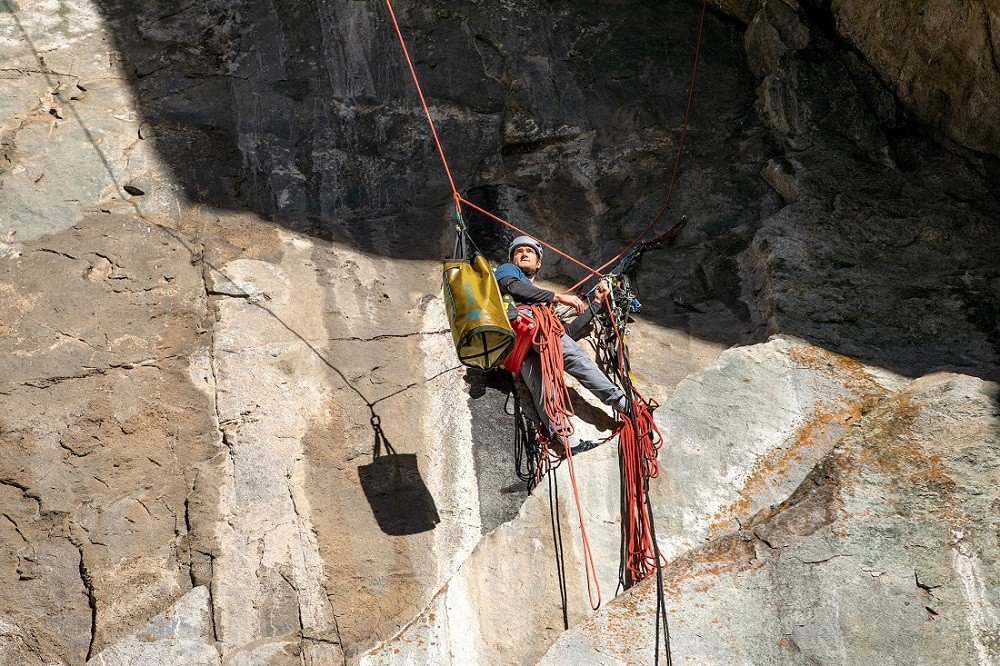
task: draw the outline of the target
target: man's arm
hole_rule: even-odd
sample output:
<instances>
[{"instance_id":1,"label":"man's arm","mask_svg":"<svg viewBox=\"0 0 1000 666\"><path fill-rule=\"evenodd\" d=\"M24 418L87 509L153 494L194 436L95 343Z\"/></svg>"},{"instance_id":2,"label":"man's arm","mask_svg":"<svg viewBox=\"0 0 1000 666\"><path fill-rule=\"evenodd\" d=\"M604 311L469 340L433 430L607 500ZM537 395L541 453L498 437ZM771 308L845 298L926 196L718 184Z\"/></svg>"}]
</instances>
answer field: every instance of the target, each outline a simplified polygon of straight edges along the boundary
<instances>
[{"instance_id":1,"label":"man's arm","mask_svg":"<svg viewBox=\"0 0 1000 666\"><path fill-rule=\"evenodd\" d=\"M530 283L513 276L503 276L498 279L498 284L502 293L509 293L517 303L538 304L553 303L566 305L575 309L578 313L582 313L586 307L585 303L575 295L569 294L558 294L551 291L539 288Z\"/></svg>"},{"instance_id":2,"label":"man's arm","mask_svg":"<svg viewBox=\"0 0 1000 666\"><path fill-rule=\"evenodd\" d=\"M604 307L603 301L599 300L595 300L588 308L570 322L564 325L565 331L572 339L577 340L581 335L583 331L590 323L595 315L599 313Z\"/></svg>"},{"instance_id":3,"label":"man's arm","mask_svg":"<svg viewBox=\"0 0 1000 666\"><path fill-rule=\"evenodd\" d=\"M523 303L534 304L549 303L553 302L555 296L554 292L536 287L530 283L513 276L503 276L498 281L501 292L510 294L516 302Z\"/></svg>"},{"instance_id":4,"label":"man's arm","mask_svg":"<svg viewBox=\"0 0 1000 666\"><path fill-rule=\"evenodd\" d=\"M594 299L590 306L571 322L565 325L566 332L572 339L577 340L592 320L594 316L604 310L605 306L605 298L609 292L609 288L606 282L602 279L595 288L594 293Z\"/></svg>"}]
</instances>

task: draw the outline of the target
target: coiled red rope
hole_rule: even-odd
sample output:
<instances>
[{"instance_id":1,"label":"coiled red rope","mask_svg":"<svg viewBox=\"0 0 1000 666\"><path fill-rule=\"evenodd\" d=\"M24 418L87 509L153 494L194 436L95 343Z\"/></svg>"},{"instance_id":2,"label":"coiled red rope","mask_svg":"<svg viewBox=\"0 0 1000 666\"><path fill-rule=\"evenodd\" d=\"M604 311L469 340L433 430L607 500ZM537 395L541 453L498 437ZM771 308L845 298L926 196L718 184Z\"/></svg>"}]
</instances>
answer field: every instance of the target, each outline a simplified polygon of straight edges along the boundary
<instances>
[{"instance_id":1,"label":"coiled red rope","mask_svg":"<svg viewBox=\"0 0 1000 666\"><path fill-rule=\"evenodd\" d=\"M643 580L656 571L658 552L654 544L655 536L652 529L651 519L645 503L648 480L659 477L657 453L663 441L651 413L658 405L652 401L647 402L637 393L632 402L632 415L624 417L618 432L619 438L622 491L623 570L624 586L628 588Z\"/></svg>"},{"instance_id":2,"label":"coiled red rope","mask_svg":"<svg viewBox=\"0 0 1000 666\"><path fill-rule=\"evenodd\" d=\"M531 310L536 326L532 343L540 356L543 387L543 409L550 422L552 433L567 442L574 432L574 427L571 419L574 411L569 393L564 380L564 362L561 339L565 331L563 324L555 314L551 305L532 305Z\"/></svg>"},{"instance_id":3,"label":"coiled red rope","mask_svg":"<svg viewBox=\"0 0 1000 666\"><path fill-rule=\"evenodd\" d=\"M574 410L565 380L561 337L566 330L550 304L530 306L536 325L533 341L541 360L542 394L542 405L553 434L560 442L552 443L540 427L537 437L540 449L538 474L548 473L558 460L565 458L567 464L580 527L582 547L589 602L595 611L601 604L601 590L584 521L582 504L574 468L570 438L574 431L572 420Z\"/></svg>"},{"instance_id":4,"label":"coiled red rope","mask_svg":"<svg viewBox=\"0 0 1000 666\"><path fill-rule=\"evenodd\" d=\"M622 555L621 570L623 586L628 589L657 570L658 554L650 513L646 504L649 480L659 477L658 451L662 445L662 437L653 417L653 412L659 405L653 400L646 400L632 384L628 362L628 353L623 334L619 329L609 297L605 296L604 302L613 331L617 350L617 364L616 373L621 383L626 384L631 403L629 413L621 413L622 420L618 429L622 496Z\"/></svg>"}]
</instances>

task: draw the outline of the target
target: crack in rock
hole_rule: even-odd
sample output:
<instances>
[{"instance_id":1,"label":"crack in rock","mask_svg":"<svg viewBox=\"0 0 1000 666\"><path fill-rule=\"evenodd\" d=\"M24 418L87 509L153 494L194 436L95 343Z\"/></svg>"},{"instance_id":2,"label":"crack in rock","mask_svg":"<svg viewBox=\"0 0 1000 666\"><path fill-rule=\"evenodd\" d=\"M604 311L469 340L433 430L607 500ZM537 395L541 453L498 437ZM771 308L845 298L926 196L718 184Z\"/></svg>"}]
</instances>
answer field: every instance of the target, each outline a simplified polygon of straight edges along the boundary
<instances>
[{"instance_id":1,"label":"crack in rock","mask_svg":"<svg viewBox=\"0 0 1000 666\"><path fill-rule=\"evenodd\" d=\"M57 384L68 381L86 379L96 376L103 376L114 370L131 370L143 368L152 368L161 369L158 364L163 361L170 360L177 356L169 356L161 359L147 359L142 361L111 364L103 368L90 368L84 373L73 375L56 376L31 379L19 382L18 386L26 386L34 388L45 389Z\"/></svg>"},{"instance_id":2,"label":"crack in rock","mask_svg":"<svg viewBox=\"0 0 1000 666\"><path fill-rule=\"evenodd\" d=\"M87 594L89 607L91 612L90 635L86 657L87 662L93 656L97 630L97 600L93 580L85 562L84 548L82 542L77 542L73 544L77 547L79 555L79 562L78 567L79 575ZM72 537L69 541L73 542Z\"/></svg>"}]
</instances>

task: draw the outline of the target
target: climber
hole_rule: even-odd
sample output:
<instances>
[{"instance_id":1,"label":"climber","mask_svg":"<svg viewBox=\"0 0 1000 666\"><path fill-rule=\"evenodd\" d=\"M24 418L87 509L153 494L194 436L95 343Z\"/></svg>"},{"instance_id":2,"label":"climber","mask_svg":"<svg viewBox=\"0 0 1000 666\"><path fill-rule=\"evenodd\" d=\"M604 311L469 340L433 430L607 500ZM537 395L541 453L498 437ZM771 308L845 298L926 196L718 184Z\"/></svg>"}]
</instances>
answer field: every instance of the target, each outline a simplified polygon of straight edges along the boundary
<instances>
[{"instance_id":1,"label":"climber","mask_svg":"<svg viewBox=\"0 0 1000 666\"><path fill-rule=\"evenodd\" d=\"M617 386L599 369L591 358L575 341L603 305L604 296L608 293L606 284L602 281L595 290L595 298L589 307L575 294L559 294L533 286L533 281L542 265L543 249L540 243L529 236L519 236L510 244L507 262L497 267L495 274L501 293L509 295L517 305L553 303L569 306L579 315L566 325L561 344L565 370L604 403L621 412L625 411L628 401L622 389ZM569 447L575 452L592 448L595 444L572 437L566 438L559 433L554 433L543 409L543 383L540 358L536 350L528 353L520 367L520 375L531 392L538 417L552 441Z\"/></svg>"}]
</instances>

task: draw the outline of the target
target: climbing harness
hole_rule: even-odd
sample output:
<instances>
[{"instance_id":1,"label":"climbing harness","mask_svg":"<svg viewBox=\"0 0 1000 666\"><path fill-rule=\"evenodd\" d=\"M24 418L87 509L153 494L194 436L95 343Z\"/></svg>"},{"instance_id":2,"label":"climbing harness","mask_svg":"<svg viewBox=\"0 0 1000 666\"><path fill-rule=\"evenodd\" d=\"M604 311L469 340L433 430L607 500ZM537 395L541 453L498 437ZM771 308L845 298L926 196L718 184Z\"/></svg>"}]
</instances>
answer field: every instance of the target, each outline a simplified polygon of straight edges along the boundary
<instances>
[{"instance_id":1,"label":"climbing harness","mask_svg":"<svg viewBox=\"0 0 1000 666\"><path fill-rule=\"evenodd\" d=\"M509 322L515 336L515 341L510 352L503 363L503 367L517 377L520 371L521 366L531 347L537 327L536 323L525 308L515 308L517 315Z\"/></svg>"},{"instance_id":2,"label":"climbing harness","mask_svg":"<svg viewBox=\"0 0 1000 666\"><path fill-rule=\"evenodd\" d=\"M604 359L629 402L618 430L622 489L622 553L619 585L626 589L657 572L657 611L655 664L660 660L660 621L663 627L667 664L672 663L662 580L662 559L655 536L648 480L657 477L659 470L656 458L662 439L652 417L656 402L643 398L635 388L631 373L626 342L628 313L637 311L641 306L631 287L628 267L619 262L624 256L633 267L644 250L676 237L686 220L682 220L665 234L643 241L644 237L656 226L670 205L680 169L693 101L708 0L703 0L682 128L668 189L662 206L647 226L616 255L595 269L550 245L540 241L541 245L586 271L587 276L569 290L573 293L592 277L603 278L603 271L618 261L621 268L610 273L612 286L619 291L605 297L608 322L603 333ZM551 320L559 321L549 307L547 313L535 308L533 343L538 346L546 379L545 410L557 439L572 434L572 408L564 385L556 385L555 376L562 382L561 323L557 329ZM463 197L457 188L391 1L384 0L417 92L451 190L462 241L465 228L461 221L463 207L473 210L521 234L529 234L508 221L480 207ZM493 367L502 362L515 342L512 330L502 350L499 344L482 337L471 352L458 351L461 360L482 367ZM583 523L582 513L570 449L564 446L564 453L574 490L584 544L584 556L591 605L596 609L600 602L600 591L597 585L596 606L589 582L597 581ZM536 458L535 483L562 458L542 431L535 434L539 446ZM458 303L446 269L446 302L458 313ZM565 569L558 563L565 624ZM452 324L457 350L468 337L464 329L458 333ZM560 563L562 555L560 538L556 553ZM526 446L529 438L519 440Z\"/></svg>"}]
</instances>

